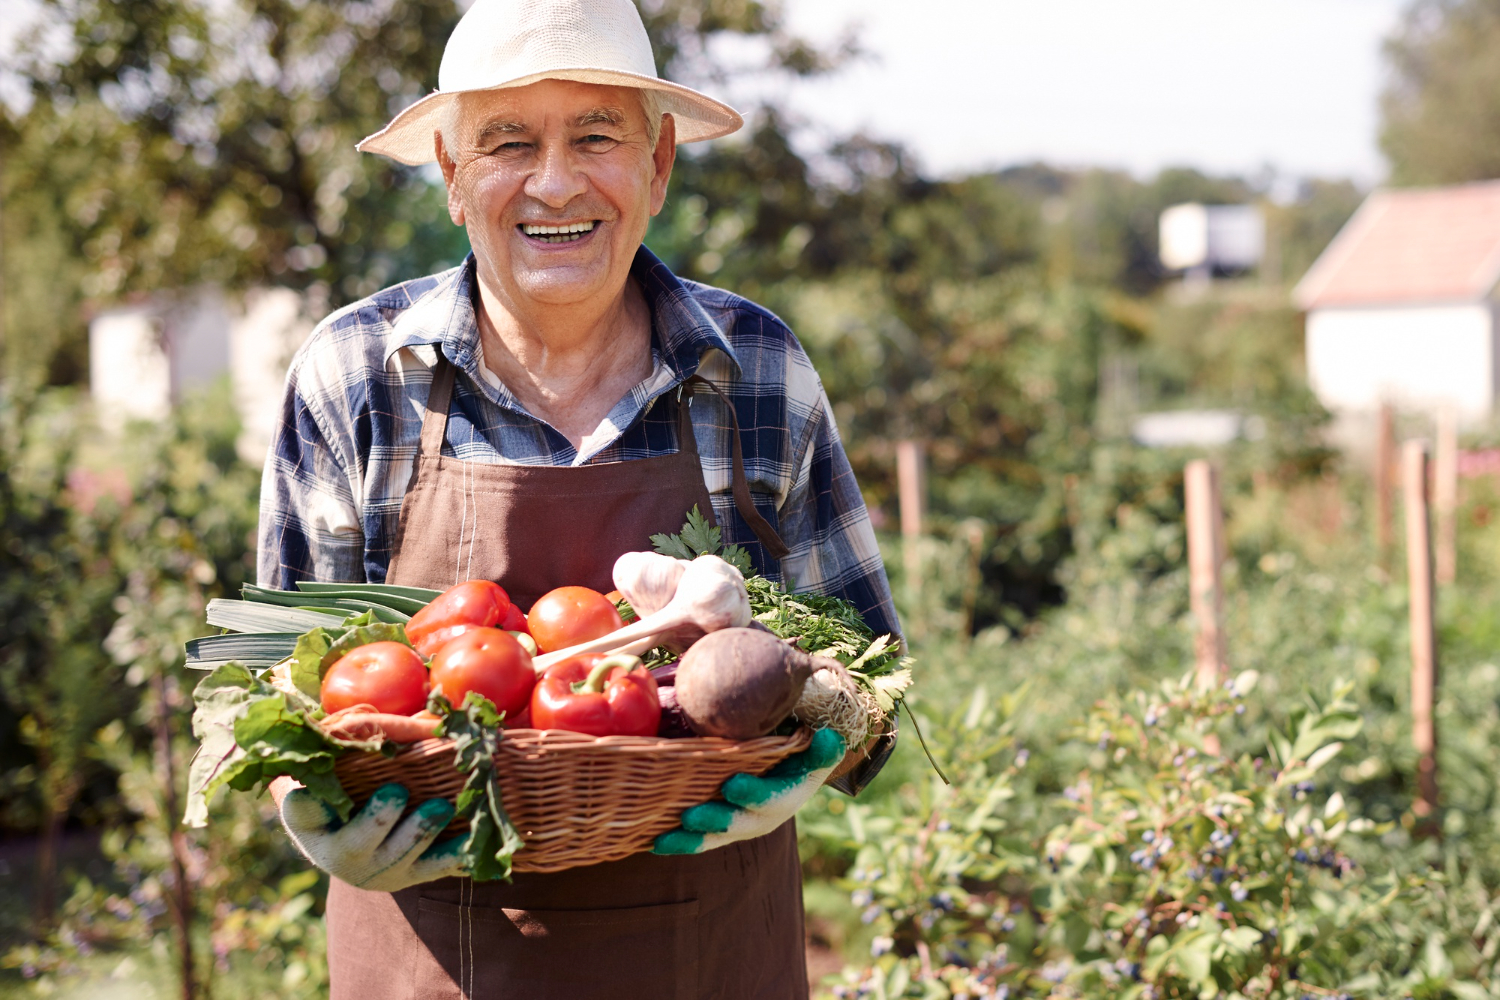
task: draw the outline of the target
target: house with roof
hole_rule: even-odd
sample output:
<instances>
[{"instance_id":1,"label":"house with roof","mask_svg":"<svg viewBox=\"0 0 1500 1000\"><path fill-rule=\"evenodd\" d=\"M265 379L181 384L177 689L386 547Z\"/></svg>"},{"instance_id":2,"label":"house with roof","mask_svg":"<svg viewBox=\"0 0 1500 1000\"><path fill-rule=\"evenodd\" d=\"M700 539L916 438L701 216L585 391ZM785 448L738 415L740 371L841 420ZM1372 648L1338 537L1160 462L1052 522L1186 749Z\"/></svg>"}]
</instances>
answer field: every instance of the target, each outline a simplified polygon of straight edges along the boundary
<instances>
[{"instance_id":1,"label":"house with roof","mask_svg":"<svg viewBox=\"0 0 1500 1000\"><path fill-rule=\"evenodd\" d=\"M1450 405L1465 423L1481 422L1492 414L1500 386L1500 181L1437 188L1377 191L1371 194L1298 284L1293 293L1296 304L1306 312L1306 362L1311 387L1323 404L1337 414L1351 416L1375 410L1384 400L1404 409L1436 410Z\"/></svg>"}]
</instances>

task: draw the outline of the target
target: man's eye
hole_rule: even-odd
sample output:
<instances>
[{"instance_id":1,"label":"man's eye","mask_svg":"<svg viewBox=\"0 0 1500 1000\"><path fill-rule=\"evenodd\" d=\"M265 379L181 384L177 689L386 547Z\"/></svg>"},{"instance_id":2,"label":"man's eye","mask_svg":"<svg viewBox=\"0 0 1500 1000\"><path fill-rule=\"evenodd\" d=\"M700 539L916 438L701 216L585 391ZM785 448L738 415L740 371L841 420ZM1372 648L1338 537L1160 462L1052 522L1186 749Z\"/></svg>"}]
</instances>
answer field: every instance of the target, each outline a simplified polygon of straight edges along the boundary
<instances>
[{"instance_id":1,"label":"man's eye","mask_svg":"<svg viewBox=\"0 0 1500 1000\"><path fill-rule=\"evenodd\" d=\"M612 137L599 134L591 134L584 137L580 141L584 143L607 143L615 141Z\"/></svg>"}]
</instances>

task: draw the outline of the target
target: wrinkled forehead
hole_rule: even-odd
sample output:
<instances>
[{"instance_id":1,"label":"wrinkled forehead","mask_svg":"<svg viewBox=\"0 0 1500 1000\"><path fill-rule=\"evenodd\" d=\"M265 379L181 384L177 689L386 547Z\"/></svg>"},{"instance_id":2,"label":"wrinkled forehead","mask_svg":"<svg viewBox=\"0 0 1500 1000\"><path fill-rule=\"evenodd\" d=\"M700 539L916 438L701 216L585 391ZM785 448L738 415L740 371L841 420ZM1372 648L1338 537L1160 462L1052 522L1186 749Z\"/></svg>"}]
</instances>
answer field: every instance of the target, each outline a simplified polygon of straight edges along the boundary
<instances>
[{"instance_id":1,"label":"wrinkled forehead","mask_svg":"<svg viewBox=\"0 0 1500 1000\"><path fill-rule=\"evenodd\" d=\"M585 128L592 125L611 125L624 128L642 127L646 122L639 91L629 88L565 81L545 80L523 87L460 93L450 107L449 123L458 137L473 140L483 134L495 132L538 133L554 128Z\"/></svg>"}]
</instances>

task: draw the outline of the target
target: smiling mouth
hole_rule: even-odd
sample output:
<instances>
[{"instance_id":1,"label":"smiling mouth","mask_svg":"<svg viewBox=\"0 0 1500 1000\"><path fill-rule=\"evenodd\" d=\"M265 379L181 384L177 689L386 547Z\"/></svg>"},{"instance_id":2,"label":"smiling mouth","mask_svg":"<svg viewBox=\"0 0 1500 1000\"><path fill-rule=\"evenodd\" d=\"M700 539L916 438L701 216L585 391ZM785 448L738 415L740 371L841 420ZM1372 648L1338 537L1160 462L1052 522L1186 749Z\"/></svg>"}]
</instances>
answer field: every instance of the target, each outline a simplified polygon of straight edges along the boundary
<instances>
[{"instance_id":1,"label":"smiling mouth","mask_svg":"<svg viewBox=\"0 0 1500 1000\"><path fill-rule=\"evenodd\" d=\"M552 226L546 225L520 224L518 227L526 237L540 241L553 244L574 242L581 239L593 230L598 223L594 221Z\"/></svg>"}]
</instances>

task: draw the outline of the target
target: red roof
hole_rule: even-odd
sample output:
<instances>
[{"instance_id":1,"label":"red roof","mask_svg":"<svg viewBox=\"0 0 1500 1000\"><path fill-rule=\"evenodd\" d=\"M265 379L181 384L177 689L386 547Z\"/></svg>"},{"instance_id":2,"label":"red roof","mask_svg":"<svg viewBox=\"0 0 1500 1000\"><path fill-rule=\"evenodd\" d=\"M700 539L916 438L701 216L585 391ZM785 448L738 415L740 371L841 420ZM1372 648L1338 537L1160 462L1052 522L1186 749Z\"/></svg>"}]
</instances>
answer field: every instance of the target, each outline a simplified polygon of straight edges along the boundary
<instances>
[{"instance_id":1,"label":"red roof","mask_svg":"<svg viewBox=\"0 0 1500 1000\"><path fill-rule=\"evenodd\" d=\"M1500 280L1500 180L1441 188L1376 191L1370 195L1293 291L1294 299L1303 310L1333 306L1434 302L1476 301L1488 296Z\"/></svg>"}]
</instances>

